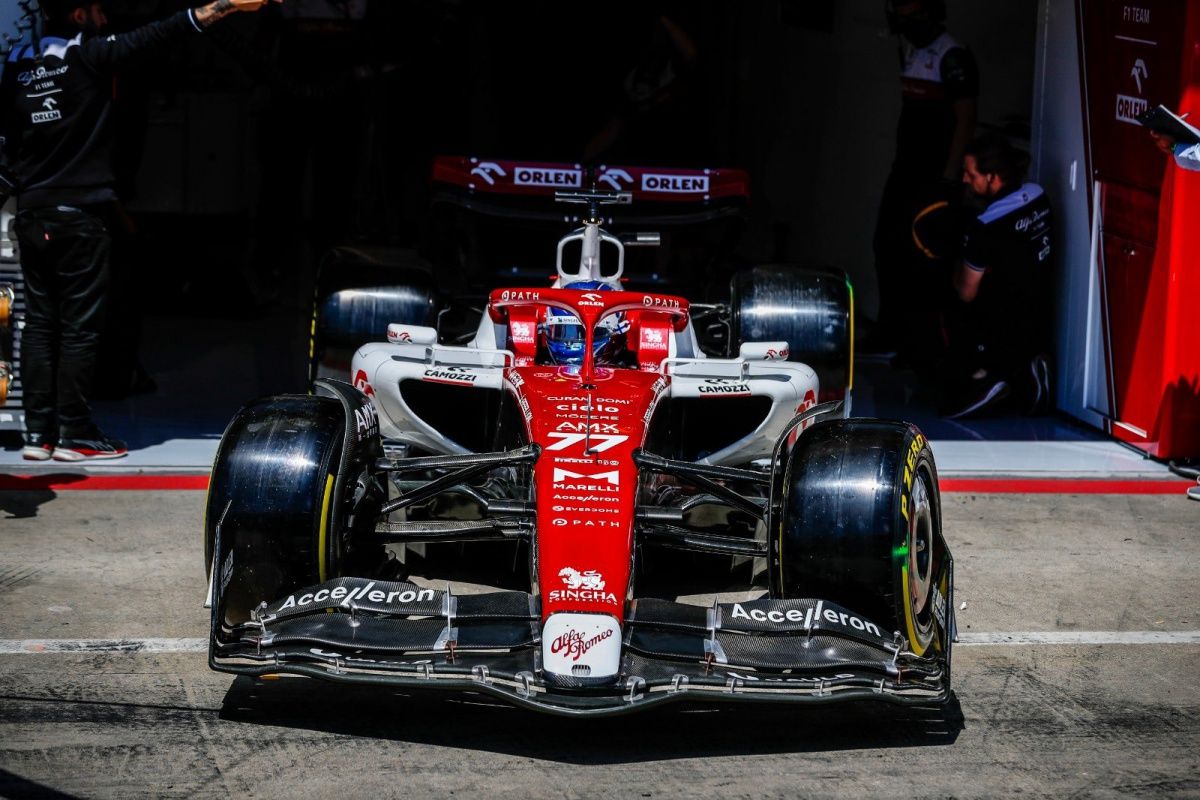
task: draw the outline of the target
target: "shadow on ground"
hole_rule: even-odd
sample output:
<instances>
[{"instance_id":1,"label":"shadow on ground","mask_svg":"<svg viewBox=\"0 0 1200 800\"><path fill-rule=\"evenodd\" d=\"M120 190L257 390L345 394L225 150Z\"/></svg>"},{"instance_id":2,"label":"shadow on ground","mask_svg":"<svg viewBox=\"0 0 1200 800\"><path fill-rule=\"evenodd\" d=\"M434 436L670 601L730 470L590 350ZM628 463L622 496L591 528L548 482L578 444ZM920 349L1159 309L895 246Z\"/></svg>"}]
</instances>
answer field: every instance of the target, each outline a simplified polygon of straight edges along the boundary
<instances>
[{"instance_id":1,"label":"shadow on ground","mask_svg":"<svg viewBox=\"0 0 1200 800\"><path fill-rule=\"evenodd\" d=\"M261 681L239 675L228 690L219 716L224 721L313 730L345 735L486 751L579 765L601 765L705 757L952 745L966 725L956 696L943 707L922 708L867 702L805 707L757 705L677 706L648 710L637 715L595 719L571 719L533 714L477 695L410 694L373 687L329 685L316 689L308 680Z\"/></svg>"},{"instance_id":2,"label":"shadow on ground","mask_svg":"<svg viewBox=\"0 0 1200 800\"><path fill-rule=\"evenodd\" d=\"M19 519L36 517L40 506L53 500L59 495L47 485L52 479L60 483L83 481L85 476L47 475L24 476L20 475L0 475L0 519Z\"/></svg>"},{"instance_id":3,"label":"shadow on ground","mask_svg":"<svg viewBox=\"0 0 1200 800\"><path fill-rule=\"evenodd\" d=\"M0 769L0 797L9 798L23 798L43 800L73 800L76 796L61 792L39 783L27 780L6 770Z\"/></svg>"}]
</instances>

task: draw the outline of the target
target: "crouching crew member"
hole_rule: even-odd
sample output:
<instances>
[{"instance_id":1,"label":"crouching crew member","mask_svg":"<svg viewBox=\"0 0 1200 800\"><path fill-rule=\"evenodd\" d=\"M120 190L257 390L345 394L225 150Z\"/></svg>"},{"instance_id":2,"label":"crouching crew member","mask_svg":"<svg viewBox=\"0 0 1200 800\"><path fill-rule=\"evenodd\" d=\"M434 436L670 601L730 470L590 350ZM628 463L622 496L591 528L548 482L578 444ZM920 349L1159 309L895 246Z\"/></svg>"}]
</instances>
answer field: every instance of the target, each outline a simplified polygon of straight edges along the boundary
<instances>
[{"instance_id":1,"label":"crouching crew member","mask_svg":"<svg viewBox=\"0 0 1200 800\"><path fill-rule=\"evenodd\" d=\"M980 211L967 227L962 260L952 275L957 300L946 313L951 362L944 413L955 419L1000 405L1009 397L1024 413L1039 413L1050 408L1050 354L1052 342L1052 233L1050 203L1040 185L1023 181L1029 158L1000 136L988 135L976 139L966 148L962 180Z\"/></svg>"}]
</instances>

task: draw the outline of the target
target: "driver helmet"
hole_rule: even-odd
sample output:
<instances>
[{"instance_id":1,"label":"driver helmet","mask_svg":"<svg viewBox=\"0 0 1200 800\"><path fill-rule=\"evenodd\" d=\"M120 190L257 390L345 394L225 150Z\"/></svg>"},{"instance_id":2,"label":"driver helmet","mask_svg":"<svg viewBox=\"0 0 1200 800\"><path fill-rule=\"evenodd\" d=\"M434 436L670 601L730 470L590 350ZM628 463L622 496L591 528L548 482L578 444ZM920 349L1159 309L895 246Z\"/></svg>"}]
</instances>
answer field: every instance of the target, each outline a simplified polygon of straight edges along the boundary
<instances>
[{"instance_id":1,"label":"driver helmet","mask_svg":"<svg viewBox=\"0 0 1200 800\"><path fill-rule=\"evenodd\" d=\"M550 361L557 365L582 365L585 343L585 329L579 317L567 310L550 307L543 328L543 339ZM623 314L613 314L599 322L593 333L593 351L597 364L617 363L620 350L620 340L625 328ZM561 288L584 291L613 291L613 286L601 281L577 281L566 285Z\"/></svg>"}]
</instances>

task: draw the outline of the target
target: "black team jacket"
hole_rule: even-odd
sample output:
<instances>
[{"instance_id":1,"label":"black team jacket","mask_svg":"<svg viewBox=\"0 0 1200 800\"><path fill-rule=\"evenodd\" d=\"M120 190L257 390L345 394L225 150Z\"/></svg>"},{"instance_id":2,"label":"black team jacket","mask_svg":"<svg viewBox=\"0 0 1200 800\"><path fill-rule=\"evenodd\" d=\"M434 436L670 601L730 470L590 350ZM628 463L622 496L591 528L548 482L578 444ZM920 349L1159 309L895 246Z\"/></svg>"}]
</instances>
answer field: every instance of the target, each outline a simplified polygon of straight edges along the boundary
<instances>
[{"instance_id":1,"label":"black team jacket","mask_svg":"<svg viewBox=\"0 0 1200 800\"><path fill-rule=\"evenodd\" d=\"M70 39L49 35L10 52L0 84L0 132L6 164L19 183L19 206L24 209L63 205L83 206L107 202L116 198L113 162L115 127L112 108L113 70L143 54L196 34L201 30L191 9L126 33L90 35L82 32Z\"/></svg>"}]
</instances>

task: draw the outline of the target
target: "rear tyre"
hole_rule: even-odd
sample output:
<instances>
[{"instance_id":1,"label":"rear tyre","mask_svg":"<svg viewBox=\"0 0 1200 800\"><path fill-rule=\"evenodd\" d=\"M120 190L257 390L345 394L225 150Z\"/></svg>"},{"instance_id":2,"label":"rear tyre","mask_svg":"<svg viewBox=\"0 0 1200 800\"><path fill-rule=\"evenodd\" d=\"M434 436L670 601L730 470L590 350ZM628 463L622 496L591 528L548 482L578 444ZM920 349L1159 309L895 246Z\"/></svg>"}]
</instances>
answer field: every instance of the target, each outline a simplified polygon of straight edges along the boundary
<instances>
[{"instance_id":1,"label":"rear tyre","mask_svg":"<svg viewBox=\"0 0 1200 800\"><path fill-rule=\"evenodd\" d=\"M820 383L820 402L844 398L852 384L852 334L853 292L845 274L783 265L764 265L740 272L732 279L730 293L731 317L731 347L734 354L743 342L788 341L790 360L805 363L817 372Z\"/></svg>"},{"instance_id":2,"label":"rear tyre","mask_svg":"<svg viewBox=\"0 0 1200 800\"><path fill-rule=\"evenodd\" d=\"M388 248L361 248L341 247L332 249L323 259L318 272L311 331L309 381L319 378L345 379L349 374L350 362L355 349L367 343L386 340L387 326L392 323L428 326L436 325L436 292L430 265L411 251Z\"/></svg>"},{"instance_id":3,"label":"rear tyre","mask_svg":"<svg viewBox=\"0 0 1200 800\"><path fill-rule=\"evenodd\" d=\"M949 655L947 612L952 590L952 562L941 531L940 501L936 469L928 442L914 425L894 421L851 419L820 423L802 434L786 462L779 510L772 521L771 578L773 595L786 598L807 597L829 600L862 614L885 630L899 631L917 656Z\"/></svg>"}]
</instances>

